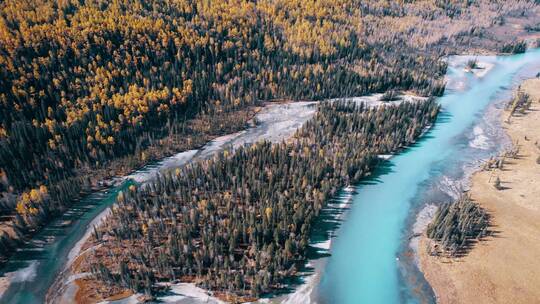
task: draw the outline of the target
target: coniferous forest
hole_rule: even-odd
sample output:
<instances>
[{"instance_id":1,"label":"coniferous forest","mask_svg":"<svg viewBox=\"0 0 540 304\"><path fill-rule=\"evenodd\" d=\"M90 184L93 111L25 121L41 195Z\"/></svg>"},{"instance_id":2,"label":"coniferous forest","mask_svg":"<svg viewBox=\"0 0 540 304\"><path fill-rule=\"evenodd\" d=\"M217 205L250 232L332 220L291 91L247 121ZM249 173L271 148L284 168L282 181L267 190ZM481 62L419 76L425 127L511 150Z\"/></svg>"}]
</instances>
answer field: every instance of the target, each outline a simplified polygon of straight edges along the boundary
<instances>
[{"instance_id":1,"label":"coniferous forest","mask_svg":"<svg viewBox=\"0 0 540 304\"><path fill-rule=\"evenodd\" d=\"M392 152L413 142L437 115L440 106L433 100L375 108L365 108L363 104L340 102L320 104L318 113L299 130L292 140L278 144L262 142L230 152L226 151L210 160L191 164L163 175L147 185L138 188L134 186L120 194L112 212L94 232L92 242L98 244L89 258L92 262L91 269L99 280L149 294L157 292L156 281L195 281L199 286L223 294L232 294L243 298L256 297L280 287L285 277L294 275L296 263L304 261L309 238L310 227L326 201L341 188L368 175L379 160L378 155Z\"/></svg>"},{"instance_id":2,"label":"coniferous forest","mask_svg":"<svg viewBox=\"0 0 540 304\"><path fill-rule=\"evenodd\" d=\"M475 242L491 234L490 229L489 214L469 197L466 193L460 197L456 202L443 204L438 210L433 220L427 228L427 236L437 242L437 248L434 248L430 254L439 255L445 255L454 257L466 254Z\"/></svg>"},{"instance_id":3,"label":"coniferous forest","mask_svg":"<svg viewBox=\"0 0 540 304\"><path fill-rule=\"evenodd\" d=\"M358 20L348 19L362 8L356 3L344 1L348 9L322 3L307 15L305 2L271 1L99 1L21 1L9 0L0 2L0 208L1 215L0 260L4 260L13 251L17 240L36 231L52 217L62 212L78 197L95 189L98 182L112 176L124 174L153 159L200 146L214 136L243 129L250 116L248 108L270 99L321 99L329 97L356 96L393 87L413 90L425 94L439 94L443 87L440 77L446 66L435 56L418 56L406 51L397 57L366 46L359 38ZM292 5L289 16L282 11Z\"/></svg>"},{"instance_id":4,"label":"coniferous forest","mask_svg":"<svg viewBox=\"0 0 540 304\"><path fill-rule=\"evenodd\" d=\"M40 229L51 219L65 211L76 199L99 188L111 177L125 174L153 160L181 151L199 147L214 137L243 129L252 115L252 108L270 100L319 100L395 90L408 90L420 95L431 96L443 94L446 64L441 57L486 37L488 28L505 22L500 18L523 16L536 1L438 1L334 0L308 1L298 0L228 1L160 0L152 1L130 0L107 1L103 0L5 0L0 3L0 262L5 261L20 242Z\"/></svg>"}]
</instances>

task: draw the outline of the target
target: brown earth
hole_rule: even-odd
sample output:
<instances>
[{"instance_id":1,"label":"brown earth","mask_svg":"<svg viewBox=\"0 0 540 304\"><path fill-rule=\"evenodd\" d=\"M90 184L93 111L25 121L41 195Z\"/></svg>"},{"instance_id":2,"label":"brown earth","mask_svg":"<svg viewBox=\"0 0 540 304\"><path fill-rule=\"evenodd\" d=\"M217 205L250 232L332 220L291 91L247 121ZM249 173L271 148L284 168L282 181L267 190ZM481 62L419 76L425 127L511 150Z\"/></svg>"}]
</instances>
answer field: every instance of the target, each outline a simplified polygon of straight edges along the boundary
<instances>
[{"instance_id":1,"label":"brown earth","mask_svg":"<svg viewBox=\"0 0 540 304\"><path fill-rule=\"evenodd\" d=\"M429 256L426 249L430 241L424 235L419 246L420 264L421 268L436 294L438 303L514 303L540 303L540 162L540 89L540 79L536 78L524 82L520 88L533 98L533 104L530 110L524 115L513 116L510 123L502 122L506 132L519 147L519 154L517 159L506 160L503 170L478 172L472 177L471 197L492 215L492 229L497 232L494 236L477 244L468 255L462 258L450 258ZM496 190L492 183L497 176L501 179L503 190ZM501 119L506 120L509 112L505 112Z\"/></svg>"}]
</instances>

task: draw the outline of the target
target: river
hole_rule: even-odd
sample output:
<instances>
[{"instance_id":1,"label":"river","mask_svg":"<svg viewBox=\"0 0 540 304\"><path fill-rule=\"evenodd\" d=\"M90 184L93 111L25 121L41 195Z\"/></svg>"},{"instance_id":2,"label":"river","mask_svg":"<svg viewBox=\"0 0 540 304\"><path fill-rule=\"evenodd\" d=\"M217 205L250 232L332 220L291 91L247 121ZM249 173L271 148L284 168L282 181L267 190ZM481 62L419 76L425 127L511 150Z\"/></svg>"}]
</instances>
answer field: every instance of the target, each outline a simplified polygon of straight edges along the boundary
<instances>
[{"instance_id":1,"label":"river","mask_svg":"<svg viewBox=\"0 0 540 304\"><path fill-rule=\"evenodd\" d=\"M143 183L151 179L159 172L182 165L190 161L211 157L218 151L225 149L233 149L241 145L250 144L262 139L277 142L292 135L302 124L312 117L316 110L314 102L298 102L290 104L272 104L265 107L256 115L257 125L240 132L216 138L199 150L186 151L148 165L128 176L115 179L117 185L109 189L94 193L77 202L62 216L49 224L21 248L17 252L2 269L1 276L6 278L11 282L8 288L0 297L0 303L23 304L44 303L47 292L57 276L64 268L66 264L77 252L77 246L93 225L92 221L114 203L119 191L123 190L133 183Z\"/></svg>"},{"instance_id":2,"label":"river","mask_svg":"<svg viewBox=\"0 0 540 304\"><path fill-rule=\"evenodd\" d=\"M389 160L375 172L373 177L358 185L343 222L331 244L330 252L312 296L319 303L433 303L434 299L433 293L416 266L410 239L419 211L427 204L437 204L451 199L467 186L467 178L476 167L479 161L497 153L510 144L500 125L500 109L511 96L512 90L525 78L534 77L540 70L540 49L525 54L509 56L496 56L476 57L486 69L467 74L463 69L469 57L462 56L449 58L448 88L443 97L439 98L442 110L433 128L414 145Z\"/></svg>"},{"instance_id":3,"label":"river","mask_svg":"<svg viewBox=\"0 0 540 304\"><path fill-rule=\"evenodd\" d=\"M469 165L498 151L506 140L495 124L498 120L496 108L521 78L535 75L540 65L540 50L525 54L505 57L478 57L481 61L494 66L484 77L462 72L466 57L451 57L448 71L449 89L440 100L443 110L435 125L419 142L388 161L375 172L374 177L356 186L357 194L345 194L350 200L350 204L330 204L337 210L346 205L351 209L345 213L344 222L329 225L322 223L325 228L319 229L318 243L314 246L322 263L316 280L311 279L306 293L307 297L321 303L389 303L433 301L432 292L414 265L410 252L409 235L419 210L427 203L438 203L447 199L461 187L454 182L462 180L473 167ZM93 194L74 204L68 213L49 225L22 248L17 253L2 270L2 274L12 282L0 299L1 303L43 303L46 292L65 265L77 243L87 232L92 220L112 204L117 193L132 183L144 182L161 170L180 165L190 160L210 157L215 151L264 139L278 141L288 136L315 113L311 103L299 103L292 105L273 105L264 109L257 117L260 124L251 129L216 139L199 151L187 151L148 166L126 178L120 179L117 186ZM304 303L308 299L300 297L287 297L289 302ZM324 239L326 235L339 235L332 240ZM298 286L298 290L306 291L305 284ZM334 210L330 217L344 213Z\"/></svg>"}]
</instances>

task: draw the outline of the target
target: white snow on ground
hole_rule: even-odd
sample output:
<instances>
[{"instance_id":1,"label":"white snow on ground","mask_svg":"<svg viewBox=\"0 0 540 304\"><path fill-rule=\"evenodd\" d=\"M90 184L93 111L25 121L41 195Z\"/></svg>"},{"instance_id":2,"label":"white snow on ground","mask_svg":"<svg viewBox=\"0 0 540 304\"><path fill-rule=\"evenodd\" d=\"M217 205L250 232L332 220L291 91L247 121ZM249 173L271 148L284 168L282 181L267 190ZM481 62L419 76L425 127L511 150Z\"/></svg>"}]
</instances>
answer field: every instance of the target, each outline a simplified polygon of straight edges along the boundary
<instances>
[{"instance_id":1,"label":"white snow on ground","mask_svg":"<svg viewBox=\"0 0 540 304\"><path fill-rule=\"evenodd\" d=\"M333 204L332 207L334 208L343 209L349 205L356 190L353 186L347 186L344 190L344 194L337 200L338 202L337 204ZM339 220L342 218L338 218L335 220Z\"/></svg>"},{"instance_id":2,"label":"white snow on ground","mask_svg":"<svg viewBox=\"0 0 540 304\"><path fill-rule=\"evenodd\" d=\"M161 297L160 300L166 303L174 303L180 300L190 300L183 303L204 303L219 304L224 302L216 298L209 295L205 290L198 287L193 284L189 283L180 283L171 285L171 292L176 295Z\"/></svg>"},{"instance_id":3,"label":"white snow on ground","mask_svg":"<svg viewBox=\"0 0 540 304\"><path fill-rule=\"evenodd\" d=\"M199 150L189 150L179 153L178 153L161 161L159 167L162 168L168 168L181 166L185 164L191 160L196 154Z\"/></svg>"},{"instance_id":4,"label":"white snow on ground","mask_svg":"<svg viewBox=\"0 0 540 304\"><path fill-rule=\"evenodd\" d=\"M18 271L17 271L7 275L10 276L11 282L16 282L31 281L35 278L36 274L37 267L39 262L37 261L30 261L29 265L26 267Z\"/></svg>"},{"instance_id":5,"label":"white snow on ground","mask_svg":"<svg viewBox=\"0 0 540 304\"><path fill-rule=\"evenodd\" d=\"M40 247L36 247L32 248L17 248L16 250L17 252L26 251L38 251L36 252L44 251L44 248Z\"/></svg>"},{"instance_id":6,"label":"white snow on ground","mask_svg":"<svg viewBox=\"0 0 540 304\"><path fill-rule=\"evenodd\" d=\"M207 158L224 149L235 149L241 146L254 143L263 140L267 140L271 142L279 142L290 137L307 121L316 113L316 102L295 102L293 103L272 103L266 106L255 116L256 126L237 133L220 137L215 139L205 146L195 158Z\"/></svg>"},{"instance_id":7,"label":"white snow on ground","mask_svg":"<svg viewBox=\"0 0 540 304\"><path fill-rule=\"evenodd\" d=\"M66 264L65 268L68 268L79 255L82 247L91 235L93 231L94 226L98 227L101 223L111 212L110 208L108 208L103 211L90 222L87 227L88 227L84 235L75 245L70 251L68 255L68 260Z\"/></svg>"},{"instance_id":8,"label":"white snow on ground","mask_svg":"<svg viewBox=\"0 0 540 304\"><path fill-rule=\"evenodd\" d=\"M479 126L475 126L473 129L473 139L469 142L469 146L476 149L480 149L485 150L489 149L489 140L487 136L485 134L483 129Z\"/></svg>"},{"instance_id":9,"label":"white snow on ground","mask_svg":"<svg viewBox=\"0 0 540 304\"><path fill-rule=\"evenodd\" d=\"M396 105L400 104L404 102L418 102L427 100L427 97L421 97L408 94L401 94L397 96L397 100L389 101L380 101L384 94L373 94L371 95L356 97L344 98L330 99L329 101L333 102L338 101L349 101L357 103L363 103L370 107L377 107L383 105Z\"/></svg>"},{"instance_id":10,"label":"white snow on ground","mask_svg":"<svg viewBox=\"0 0 540 304\"><path fill-rule=\"evenodd\" d=\"M446 87L447 90L451 90L462 91L468 88L469 82L466 76L471 74L475 77L479 79L484 78L495 66L494 62L495 58L494 56L482 56L482 58L478 58L475 56L453 56L449 62L449 67L452 68L454 73L459 74L451 76L445 75ZM466 67L467 62L472 59L476 59L478 68L471 70Z\"/></svg>"},{"instance_id":11,"label":"white snow on ground","mask_svg":"<svg viewBox=\"0 0 540 304\"><path fill-rule=\"evenodd\" d=\"M456 180L453 179L445 175L443 175L439 183L439 187L441 191L442 191L451 197L456 200L460 197L463 192L464 188L465 190L466 179Z\"/></svg>"},{"instance_id":12,"label":"white snow on ground","mask_svg":"<svg viewBox=\"0 0 540 304\"><path fill-rule=\"evenodd\" d=\"M160 303L204 304L226 304L217 298L210 295L203 289L200 288L191 283L182 283L174 284L162 283L163 286L170 286L170 294L159 298ZM143 295L141 294L135 294L120 300L114 301L103 301L102 304L126 304L139 303L137 299Z\"/></svg>"},{"instance_id":13,"label":"white snow on ground","mask_svg":"<svg viewBox=\"0 0 540 304\"><path fill-rule=\"evenodd\" d=\"M141 303L138 299L139 296L141 296L141 294L136 294L129 297L122 299L114 301L103 301L98 304L137 304Z\"/></svg>"},{"instance_id":14,"label":"white snow on ground","mask_svg":"<svg viewBox=\"0 0 540 304\"><path fill-rule=\"evenodd\" d=\"M331 239L329 239L327 240L322 242L312 243L310 246L317 248L322 249L325 251L328 251L330 249L331 245Z\"/></svg>"},{"instance_id":15,"label":"white snow on ground","mask_svg":"<svg viewBox=\"0 0 540 304\"><path fill-rule=\"evenodd\" d=\"M477 65L478 68L472 70L473 74L478 78L482 78L488 74L495 65L493 63L487 62L478 62Z\"/></svg>"},{"instance_id":16,"label":"white snow on ground","mask_svg":"<svg viewBox=\"0 0 540 304\"><path fill-rule=\"evenodd\" d=\"M316 113L316 102L295 102L291 103L271 103L264 107L255 117L256 126L236 133L215 138L200 150L191 150L179 153L148 166L121 179L132 179L140 183L149 182L159 171L181 166L193 160L206 159L225 149L234 149L244 145L266 140L273 142L279 142L290 137L307 121ZM174 295L162 297L161 300L167 303L223 303L219 299L211 297L202 289L197 287L193 284L180 283L171 285ZM316 284L318 273L308 277L305 283L299 286L295 292L287 297L284 303L310 303L310 295ZM383 105L398 104L404 101L424 101L426 98L409 95L402 95L399 100L388 102L379 101L383 94L375 94L368 96L349 98L345 99L356 102L362 102L371 107ZM80 255L81 248L93 231L94 225L98 226L103 219L110 213L110 209L106 209L101 213L89 224L84 236L69 253L67 267ZM333 203L332 208L345 208L351 201L355 188L349 186L344 189L345 193L338 203ZM137 303L138 294L127 298L109 303L122 304ZM328 251L331 247L331 239L326 241L309 245ZM64 284L69 284L75 276L69 276ZM392 155L382 155L384 159ZM333 101L344 99L334 99Z\"/></svg>"},{"instance_id":17,"label":"white snow on ground","mask_svg":"<svg viewBox=\"0 0 540 304\"><path fill-rule=\"evenodd\" d=\"M165 158L156 164L152 164L125 177L124 179L131 179L139 183L144 183L155 177L157 173L161 170L168 168L181 166L190 161L199 151L197 150L189 150L182 152L178 153L170 157Z\"/></svg>"},{"instance_id":18,"label":"white snow on ground","mask_svg":"<svg viewBox=\"0 0 540 304\"><path fill-rule=\"evenodd\" d=\"M254 131L249 136L253 142L261 139L265 139L274 142L278 142L291 136L306 122L316 113L316 102L293 102L295 103L281 104L272 104L267 107L256 116L260 127L252 130Z\"/></svg>"},{"instance_id":19,"label":"white snow on ground","mask_svg":"<svg viewBox=\"0 0 540 304\"><path fill-rule=\"evenodd\" d=\"M316 273L305 278L305 282L291 294L286 298L282 302L282 304L300 304L298 303L306 304L310 304L312 303L311 299L311 295L318 282L319 273Z\"/></svg>"},{"instance_id":20,"label":"white snow on ground","mask_svg":"<svg viewBox=\"0 0 540 304\"><path fill-rule=\"evenodd\" d=\"M381 154L377 156L379 158L384 160L388 160L392 158L395 155L389 154Z\"/></svg>"},{"instance_id":21,"label":"white snow on ground","mask_svg":"<svg viewBox=\"0 0 540 304\"><path fill-rule=\"evenodd\" d=\"M418 263L418 255L420 236L425 230L429 224L432 220L438 208L435 204L427 204L418 214L415 222L412 228L413 236L410 241L409 245L415 253L414 258L415 256L415 262Z\"/></svg>"},{"instance_id":22,"label":"white snow on ground","mask_svg":"<svg viewBox=\"0 0 540 304\"><path fill-rule=\"evenodd\" d=\"M229 134L224 136L218 137L214 139L207 144L196 154L197 158L205 159L208 158L216 153L221 151L227 148L232 145L237 138L241 138L247 131L244 130L233 134Z\"/></svg>"},{"instance_id":23,"label":"white snow on ground","mask_svg":"<svg viewBox=\"0 0 540 304\"><path fill-rule=\"evenodd\" d=\"M33 260L33 261L29 261L29 263L26 267L13 272L7 272L3 274L0 278L0 298L12 282L20 282L29 281L33 280L36 276L36 272L39 261Z\"/></svg>"},{"instance_id":24,"label":"white snow on ground","mask_svg":"<svg viewBox=\"0 0 540 304\"><path fill-rule=\"evenodd\" d=\"M305 266L314 268L314 273L306 276L305 275L303 284L299 285L294 292L286 296L281 303L284 304L291 304L304 303L308 304L312 303L312 294L318 284L324 264L325 257L319 260L309 261ZM353 186L348 186L343 189L342 195L330 203L328 203L326 208L339 209L343 209L350 205L354 194L357 189ZM334 235L327 240L315 243L310 243L310 246L321 249L319 252L328 252L331 250L332 240ZM336 216L335 221L340 221L345 216L345 212L344 212Z\"/></svg>"}]
</instances>

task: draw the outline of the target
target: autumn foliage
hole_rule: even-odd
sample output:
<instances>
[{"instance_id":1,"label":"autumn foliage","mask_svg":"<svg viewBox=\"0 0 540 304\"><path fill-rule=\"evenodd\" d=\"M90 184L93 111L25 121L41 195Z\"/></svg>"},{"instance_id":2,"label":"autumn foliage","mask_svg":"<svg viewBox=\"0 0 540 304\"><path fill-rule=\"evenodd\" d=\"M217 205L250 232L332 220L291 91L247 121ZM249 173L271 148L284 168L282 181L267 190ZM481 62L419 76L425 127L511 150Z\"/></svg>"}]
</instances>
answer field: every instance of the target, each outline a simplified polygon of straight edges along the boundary
<instances>
[{"instance_id":1,"label":"autumn foliage","mask_svg":"<svg viewBox=\"0 0 540 304\"><path fill-rule=\"evenodd\" d=\"M274 99L311 100L360 95L392 89L411 90L424 95L438 95L443 93L446 64L439 59L453 47L499 21L501 15L518 15L535 5L534 1L446 1L272 0L253 1L239 0L210 1L188 0L117 0L113 1L97 0L5 0L0 3L0 211L22 232L33 231L56 214L63 212L75 198L91 190L98 180L113 173L102 174L121 159L123 172L138 167L155 157L197 147L212 134L242 129L247 118L237 113L261 102ZM39 202L24 196L43 186L48 187L48 195ZM152 154L149 149L167 151Z\"/></svg>"}]
</instances>

